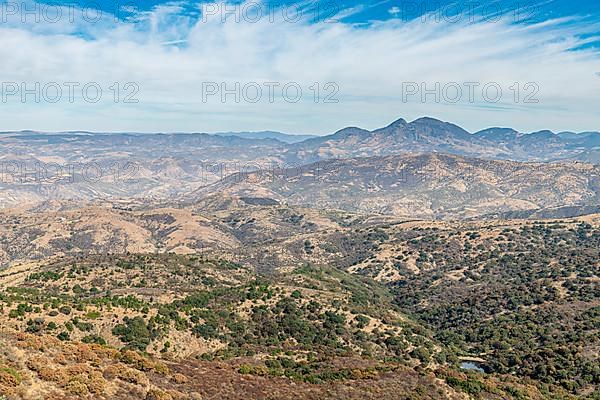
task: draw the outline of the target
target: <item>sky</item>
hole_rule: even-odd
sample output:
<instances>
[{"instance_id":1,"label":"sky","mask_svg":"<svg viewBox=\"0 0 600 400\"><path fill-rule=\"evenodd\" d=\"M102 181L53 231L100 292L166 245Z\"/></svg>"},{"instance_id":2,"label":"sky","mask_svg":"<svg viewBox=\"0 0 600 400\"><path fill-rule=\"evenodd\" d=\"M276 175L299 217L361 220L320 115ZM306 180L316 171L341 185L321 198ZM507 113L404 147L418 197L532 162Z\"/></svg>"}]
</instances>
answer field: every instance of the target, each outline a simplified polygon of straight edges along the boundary
<instances>
[{"instance_id":1,"label":"sky","mask_svg":"<svg viewBox=\"0 0 600 400\"><path fill-rule=\"evenodd\" d=\"M361 1L357 0L208 2L118 1L2 1L0 10L0 131L22 130L71 131L201 132L274 130L291 133L328 134L349 125L375 129L399 118L412 120L426 115L455 123L473 132L490 126L510 126L526 133L546 129L557 131L600 131L600 2L552 0L537 1Z\"/></svg>"}]
</instances>

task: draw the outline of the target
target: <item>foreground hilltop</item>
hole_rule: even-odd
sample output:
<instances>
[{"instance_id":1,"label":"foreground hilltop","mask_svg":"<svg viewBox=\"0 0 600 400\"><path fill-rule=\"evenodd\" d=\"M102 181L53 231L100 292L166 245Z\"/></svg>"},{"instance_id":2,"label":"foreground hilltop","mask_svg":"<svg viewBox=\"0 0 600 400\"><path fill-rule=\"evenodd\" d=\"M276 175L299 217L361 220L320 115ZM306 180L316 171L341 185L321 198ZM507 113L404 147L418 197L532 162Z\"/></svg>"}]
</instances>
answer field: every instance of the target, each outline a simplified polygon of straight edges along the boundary
<instances>
[{"instance_id":1,"label":"foreground hilltop","mask_svg":"<svg viewBox=\"0 0 600 400\"><path fill-rule=\"evenodd\" d=\"M7 265L0 273L0 341L7 344L0 358L1 390L23 399L28 387L38 387L58 398L84 398L90 393L101 399L127 392L130 398L190 398L191 394L239 399L241 391L220 385L224 379L256 397L287 398L288 388L294 388L300 398L412 398L549 399L592 398L599 386L598 353L600 215L540 221L535 220L438 222L300 208L246 198L223 198L178 209L150 208L131 210L94 208L5 215L2 230L12 232L2 246ZM72 352L77 349L105 354L77 363ZM479 370L467 372L459 367L468 361ZM40 359L46 370L30 361ZM201 370L202 381L192 379Z\"/></svg>"}]
</instances>

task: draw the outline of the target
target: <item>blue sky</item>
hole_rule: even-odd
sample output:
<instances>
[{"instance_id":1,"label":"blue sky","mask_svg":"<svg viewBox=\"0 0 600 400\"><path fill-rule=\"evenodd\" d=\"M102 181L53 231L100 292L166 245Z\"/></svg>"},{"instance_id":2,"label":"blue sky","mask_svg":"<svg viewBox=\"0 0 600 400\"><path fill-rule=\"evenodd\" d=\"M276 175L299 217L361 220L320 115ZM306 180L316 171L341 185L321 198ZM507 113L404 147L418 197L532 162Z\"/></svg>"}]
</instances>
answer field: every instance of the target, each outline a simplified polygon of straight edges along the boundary
<instances>
[{"instance_id":1,"label":"blue sky","mask_svg":"<svg viewBox=\"0 0 600 400\"><path fill-rule=\"evenodd\" d=\"M327 134L349 124L374 129L400 117L410 119L428 115L457 123L472 131L490 126L511 126L526 132L544 129L582 131L600 129L600 2L555 0L535 2L503 1L372 1L344 0L210 3L212 2L81 1L75 2L0 2L0 80L3 91L0 106L0 130L183 131L278 130L286 132Z\"/></svg>"},{"instance_id":2,"label":"blue sky","mask_svg":"<svg viewBox=\"0 0 600 400\"><path fill-rule=\"evenodd\" d=\"M465 1L459 2L452 0L432 0L414 1L400 0L384 1L338 0L332 1L328 0L319 2L324 5L332 4L341 9L348 9L353 8L361 10L348 20L352 22L361 22L394 18L393 14L388 11L394 7L398 7L404 10L406 15L415 18L429 11L445 8L448 12L452 11L469 9L486 10L485 14L492 15L495 10L506 12L517 9L533 8L536 12L528 14L536 20L542 20L577 15L599 17L600 6L598 2L591 0L582 0L576 1L568 0L527 1L509 0L487 1ZM83 0L75 1L58 1L52 0L44 3L62 5L69 4L99 8L107 12L113 11L116 5L133 5L140 10L150 11L158 5L172 3L167 1L148 0L144 1L126 1L96 0L92 2ZM271 4L283 5L304 4L301 2L290 0L278 0L267 2ZM207 1L187 2L188 11L195 12L197 3L210 3ZM241 4L242 2L238 0L230 3Z\"/></svg>"}]
</instances>

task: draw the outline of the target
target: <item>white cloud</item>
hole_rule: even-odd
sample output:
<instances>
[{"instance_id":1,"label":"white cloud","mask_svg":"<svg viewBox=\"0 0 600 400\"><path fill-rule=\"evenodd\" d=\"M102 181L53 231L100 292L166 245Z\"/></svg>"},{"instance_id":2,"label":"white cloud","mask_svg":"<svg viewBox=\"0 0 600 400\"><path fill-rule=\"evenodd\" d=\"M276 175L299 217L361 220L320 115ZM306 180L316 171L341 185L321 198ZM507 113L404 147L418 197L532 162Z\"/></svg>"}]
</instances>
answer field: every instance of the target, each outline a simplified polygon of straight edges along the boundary
<instances>
[{"instance_id":1,"label":"white cloud","mask_svg":"<svg viewBox=\"0 0 600 400\"><path fill-rule=\"evenodd\" d=\"M79 99L72 104L64 101L54 104L29 100L23 105L13 96L8 104L0 103L1 130L28 128L50 130L84 129L88 130L199 131L264 129L326 133L346 125L357 125L374 128L398 117L412 118L430 115L459 123L471 129L494 125L506 125L528 130L545 128L577 130L600 129L600 79L595 75L600 69L600 56L593 50L570 51L584 43L577 35L599 28L569 20L558 20L536 25L513 24L509 19L496 22L403 21L393 20L358 26L340 23L313 23L315 12L325 12L304 6L301 20L294 22L294 9L286 16L282 11L272 9L254 24L230 12L223 18L224 3L215 4L200 17L189 16L180 2L156 7L152 12L135 13L125 22L117 22L107 14L97 23L91 23L75 11L73 20L64 18L55 24L30 22L23 24L16 16L0 26L0 81L5 82L98 82L105 92L101 103L89 104ZM207 104L202 99L203 82L227 82L230 88L236 83L297 82L303 89L302 101L292 104L279 99L270 104L266 91L259 103L235 102L230 95L224 104L213 96ZM466 91L458 104L436 103L430 94L424 104L412 95L404 103L402 93L408 82L425 83L428 88L455 82L464 88L464 82L497 83L505 94L498 104L485 103L479 87L474 103L469 103ZM138 104L113 104L109 88L113 82L139 84ZM310 87L315 83L335 82L339 87L338 104L315 103ZM524 88L529 81L539 86L538 103L523 104L524 96L534 92L535 87ZM519 89L519 103L513 101L516 82ZM236 12L244 13L244 4Z\"/></svg>"}]
</instances>

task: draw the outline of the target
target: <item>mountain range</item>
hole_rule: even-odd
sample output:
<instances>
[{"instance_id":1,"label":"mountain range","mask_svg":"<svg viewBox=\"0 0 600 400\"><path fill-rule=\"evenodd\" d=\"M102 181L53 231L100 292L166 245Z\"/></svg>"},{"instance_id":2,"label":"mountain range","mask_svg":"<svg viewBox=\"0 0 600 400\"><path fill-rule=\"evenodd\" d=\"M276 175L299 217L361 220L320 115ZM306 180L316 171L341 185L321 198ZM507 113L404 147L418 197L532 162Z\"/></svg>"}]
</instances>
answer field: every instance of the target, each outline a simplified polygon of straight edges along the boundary
<instances>
[{"instance_id":1,"label":"mountain range","mask_svg":"<svg viewBox=\"0 0 600 400\"><path fill-rule=\"evenodd\" d=\"M575 208L600 204L600 166L582 163L522 163L513 161L478 159L446 154L424 153L321 161L298 168L235 174L192 193L190 197L200 199L209 196L221 196L225 194L242 198L268 198L278 202L327 209L338 209L354 212L383 214L430 219L479 217L510 212L524 212L568 206Z\"/></svg>"},{"instance_id":2,"label":"mountain range","mask_svg":"<svg viewBox=\"0 0 600 400\"><path fill-rule=\"evenodd\" d=\"M531 133L522 133L510 128L491 128L471 133L454 124L427 117L410 122L400 119L385 127L370 131L354 127L345 128L331 135L307 140L294 145L290 152L299 160L314 160L338 157L358 157L394 154L405 152L438 152L482 158L504 159L518 161L550 161L577 160L595 163L600 162L600 132L589 132L578 134L565 132L557 134L547 130Z\"/></svg>"},{"instance_id":3,"label":"mountain range","mask_svg":"<svg viewBox=\"0 0 600 400\"><path fill-rule=\"evenodd\" d=\"M375 131L349 127L326 137L293 138L276 132L218 134L64 133L21 132L0 134L0 399L196 400L201 399L309 399L596 400L600 387L599 351L600 347L600 164L582 161L598 153L598 133L542 132L523 134L503 127L472 133L450 123L424 118L409 123L402 119Z\"/></svg>"},{"instance_id":4,"label":"mountain range","mask_svg":"<svg viewBox=\"0 0 600 400\"><path fill-rule=\"evenodd\" d=\"M531 212L568 207L567 215L576 215L598 205L597 165L600 161L600 132L544 132L522 133L510 128L491 128L472 133L452 123L426 117L410 122L400 118L385 127L371 131L355 127L348 127L326 136L295 136L276 132L198 133L93 133L81 131L52 133L27 131L0 133L0 207L12 207L55 200L59 201L114 202L198 201L200 196L211 196L225 191L244 197L331 207L348 210L430 218L447 218ZM324 174L315 179L305 176L303 171L322 168ZM267 179L279 174L288 179Z\"/></svg>"},{"instance_id":5,"label":"mountain range","mask_svg":"<svg viewBox=\"0 0 600 400\"><path fill-rule=\"evenodd\" d=\"M346 127L332 134L323 136L309 135L295 135L272 131L252 132L192 133L113 133L69 132L47 133L28 131L0 133L0 141L11 146L3 151L27 148L33 144L42 145L46 144L61 145L76 149L87 149L93 147L99 150L104 146L116 146L134 156L142 156L151 148L165 155L174 154L199 156L202 160L229 159L263 160L272 157L282 162L311 161L333 158L382 155L403 152L439 152L484 158L507 159L517 161L544 161L577 160L598 163L600 152L600 132L563 132L555 133L549 130L525 133L509 128L493 127L471 133L457 125L428 117L424 117L410 122L400 119L384 127L370 131L356 127ZM242 148L247 150L244 157L234 153L230 155L212 152L224 148L234 152ZM199 155L200 150L211 150Z\"/></svg>"},{"instance_id":6,"label":"mountain range","mask_svg":"<svg viewBox=\"0 0 600 400\"><path fill-rule=\"evenodd\" d=\"M301 142L305 140L318 137L317 135L293 134L288 134L279 132L269 131L259 131L257 132L223 132L213 133L213 135L222 136L231 136L249 139L274 139L288 144Z\"/></svg>"}]
</instances>

